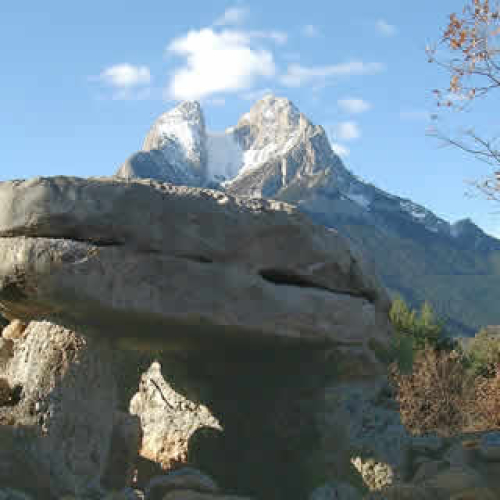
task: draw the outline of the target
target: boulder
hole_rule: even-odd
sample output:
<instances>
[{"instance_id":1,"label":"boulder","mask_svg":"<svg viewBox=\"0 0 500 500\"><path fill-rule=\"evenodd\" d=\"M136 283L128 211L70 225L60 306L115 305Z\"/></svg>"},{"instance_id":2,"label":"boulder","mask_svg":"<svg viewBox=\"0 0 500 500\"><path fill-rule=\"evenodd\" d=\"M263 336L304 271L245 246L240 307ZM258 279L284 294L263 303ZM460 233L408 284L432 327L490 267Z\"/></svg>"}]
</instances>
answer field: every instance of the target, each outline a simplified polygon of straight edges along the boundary
<instances>
[{"instance_id":1,"label":"boulder","mask_svg":"<svg viewBox=\"0 0 500 500\"><path fill-rule=\"evenodd\" d=\"M239 198L216 191L163 184L149 180L87 179L59 177L0 183L0 310L24 322L43 319L44 323L31 323L9 363L11 387L26 386L25 376L15 380L14 373L31 372L20 364L22 346L34 344L23 354L34 357L37 326L62 334L53 343L74 342L88 364L68 365L72 380L63 377L52 387L61 399L64 413L59 414L44 391L46 381L33 378L32 392L41 384L41 399L31 423L66 444L59 450L50 438L36 457L47 453L47 464L59 475L54 481L56 493L73 493L69 478L83 490L85 479L92 477L96 489L115 474L113 465L129 474L127 464L111 459L117 452L127 458L122 432L115 428L116 395L111 370L118 356L109 356L108 345L158 352L158 364L151 365L129 407L140 420L143 437L141 457L168 467L183 462L208 473L226 491L267 500L303 499L318 486L337 480L345 480L364 488L362 478L351 462L353 443L363 460L376 449L386 484L404 468L407 443L398 424L378 443L373 440L377 426L366 432L364 411L373 407L372 396L379 391L385 368L379 360L380 351L389 347L391 328L388 321L389 297L362 259L337 232L316 225L290 205L270 200ZM341 394L355 386L355 380L364 384L355 418L339 412L330 396L338 385ZM77 403L71 406L64 392L66 379ZM106 344L100 356L94 356L93 342ZM39 346L49 354L55 350L48 344ZM395 418L383 413L386 426ZM88 464L92 449L96 453L92 465ZM76 438L65 435L71 428Z\"/></svg>"},{"instance_id":2,"label":"boulder","mask_svg":"<svg viewBox=\"0 0 500 500\"><path fill-rule=\"evenodd\" d=\"M376 366L373 352L366 346L370 337L384 345L389 343L388 295L358 255L352 255L347 240L335 231L316 225L290 205L272 200L239 198L213 190L170 185L148 180L89 179L54 177L0 183L0 303L3 311L24 321L43 319L72 328L84 327L86 332L114 338L133 338L139 341L155 340L163 346L177 346L181 343L212 346L214 336L245 343L270 342L334 343L348 347L360 346Z\"/></svg>"},{"instance_id":3,"label":"boulder","mask_svg":"<svg viewBox=\"0 0 500 500\"><path fill-rule=\"evenodd\" d=\"M116 403L116 389L108 349L103 342L85 338L62 327L45 322L31 322L24 337L16 342L13 356L1 372L11 389L10 404L0 406L0 429L4 434L4 444L0 453L0 484L32 492L40 499L45 495L56 496L82 494L92 488L98 489L108 456L113 426L113 414Z\"/></svg>"}]
</instances>

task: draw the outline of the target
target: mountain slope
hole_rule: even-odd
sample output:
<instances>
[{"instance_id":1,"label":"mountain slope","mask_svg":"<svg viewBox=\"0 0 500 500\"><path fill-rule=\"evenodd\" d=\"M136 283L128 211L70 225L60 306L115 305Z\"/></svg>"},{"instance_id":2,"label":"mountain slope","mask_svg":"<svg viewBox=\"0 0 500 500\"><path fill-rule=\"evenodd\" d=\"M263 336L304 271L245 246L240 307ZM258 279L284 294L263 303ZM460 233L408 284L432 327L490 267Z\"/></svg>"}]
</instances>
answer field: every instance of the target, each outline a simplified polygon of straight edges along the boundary
<instances>
[{"instance_id":1,"label":"mountain slope","mask_svg":"<svg viewBox=\"0 0 500 500\"><path fill-rule=\"evenodd\" d=\"M288 99L267 95L255 104L250 111L241 117L236 126L219 133L207 132L202 110L198 103L186 102L159 117L147 135L142 151L131 156L120 168L116 175L123 177L149 177L171 183L211 187L239 196L268 197L296 204L316 222L338 230L350 239L367 260L371 260L391 293L400 294L415 307L427 298L440 315L446 318L454 334L471 335L482 325L500 324L500 313L494 299L500 294L500 241L490 237L467 219L451 225L422 206L406 199L395 196L364 182L347 170L338 156L332 150L323 127L312 124Z\"/></svg>"}]
</instances>

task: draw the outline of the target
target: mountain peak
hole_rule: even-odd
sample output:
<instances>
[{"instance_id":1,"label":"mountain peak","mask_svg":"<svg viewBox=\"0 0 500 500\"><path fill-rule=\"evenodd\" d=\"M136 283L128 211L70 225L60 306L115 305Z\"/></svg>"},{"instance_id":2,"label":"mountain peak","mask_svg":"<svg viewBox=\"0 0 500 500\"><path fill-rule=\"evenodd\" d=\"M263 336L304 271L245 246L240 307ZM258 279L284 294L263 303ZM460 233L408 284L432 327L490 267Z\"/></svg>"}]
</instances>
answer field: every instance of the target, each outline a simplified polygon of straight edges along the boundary
<instances>
[{"instance_id":1,"label":"mountain peak","mask_svg":"<svg viewBox=\"0 0 500 500\"><path fill-rule=\"evenodd\" d=\"M166 113L172 115L177 115L181 116L185 119L190 120L198 120L203 117L203 112L200 103L197 101L181 101L176 107Z\"/></svg>"},{"instance_id":2,"label":"mountain peak","mask_svg":"<svg viewBox=\"0 0 500 500\"><path fill-rule=\"evenodd\" d=\"M174 108L164 113L154 122L143 143L143 152L158 151L164 155L166 161L175 169L181 172L190 172L196 177L204 178L206 166L206 150L205 145L206 135L204 114L198 101L183 101Z\"/></svg>"},{"instance_id":3,"label":"mountain peak","mask_svg":"<svg viewBox=\"0 0 500 500\"><path fill-rule=\"evenodd\" d=\"M454 237L462 237L481 236L484 232L469 218L464 218L452 224L451 228L451 232Z\"/></svg>"},{"instance_id":4,"label":"mountain peak","mask_svg":"<svg viewBox=\"0 0 500 500\"><path fill-rule=\"evenodd\" d=\"M284 124L297 127L300 122L301 113L291 101L284 97L278 97L273 94L267 94L255 103L250 110L250 111L242 116L238 124L246 122L275 123L281 126Z\"/></svg>"}]
</instances>

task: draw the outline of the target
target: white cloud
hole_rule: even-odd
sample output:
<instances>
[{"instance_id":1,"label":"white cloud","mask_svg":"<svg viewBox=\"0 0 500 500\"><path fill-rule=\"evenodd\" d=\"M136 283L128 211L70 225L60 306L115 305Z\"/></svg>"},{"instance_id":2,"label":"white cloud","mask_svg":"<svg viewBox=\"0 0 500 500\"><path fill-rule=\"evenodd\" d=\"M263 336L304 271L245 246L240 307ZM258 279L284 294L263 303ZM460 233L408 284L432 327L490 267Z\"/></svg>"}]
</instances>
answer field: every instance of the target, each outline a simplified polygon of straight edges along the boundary
<instances>
[{"instance_id":1,"label":"white cloud","mask_svg":"<svg viewBox=\"0 0 500 500\"><path fill-rule=\"evenodd\" d=\"M126 63L125 63L112 66L103 70L97 78L93 78L101 81L112 87L119 89L123 89L135 87L143 85L148 85L151 81L150 69L146 66L136 66Z\"/></svg>"},{"instance_id":2,"label":"white cloud","mask_svg":"<svg viewBox=\"0 0 500 500\"><path fill-rule=\"evenodd\" d=\"M361 132L356 122L352 121L344 121L346 122L341 122L335 125L334 130L334 134L336 138L345 141L349 141L357 139L361 136Z\"/></svg>"},{"instance_id":3,"label":"white cloud","mask_svg":"<svg viewBox=\"0 0 500 500\"><path fill-rule=\"evenodd\" d=\"M312 38L314 38L320 36L320 32L318 28L314 25L310 24L306 25L302 28L302 34L307 37Z\"/></svg>"},{"instance_id":4,"label":"white cloud","mask_svg":"<svg viewBox=\"0 0 500 500\"><path fill-rule=\"evenodd\" d=\"M365 112L371 109L371 104L364 100L359 98L344 98L337 101L340 108L348 113L357 114Z\"/></svg>"},{"instance_id":5,"label":"white cloud","mask_svg":"<svg viewBox=\"0 0 500 500\"><path fill-rule=\"evenodd\" d=\"M291 64L288 66L287 73L281 77L281 82L288 87L298 87L316 81L323 81L329 77L359 75L367 75L379 73L385 69L385 66L381 63L376 62L366 63L362 61L350 61L350 62L333 65L307 67L299 64Z\"/></svg>"},{"instance_id":6,"label":"white cloud","mask_svg":"<svg viewBox=\"0 0 500 500\"><path fill-rule=\"evenodd\" d=\"M375 25L378 32L380 34L384 36L389 37L393 36L397 34L397 28L393 25L390 24L386 21L382 19L378 19L380 20L377 20Z\"/></svg>"},{"instance_id":7,"label":"white cloud","mask_svg":"<svg viewBox=\"0 0 500 500\"><path fill-rule=\"evenodd\" d=\"M249 14L249 9L245 7L234 6L225 10L224 14L220 18L215 21L215 26L222 26L239 25L243 23L248 18Z\"/></svg>"},{"instance_id":8,"label":"white cloud","mask_svg":"<svg viewBox=\"0 0 500 500\"><path fill-rule=\"evenodd\" d=\"M250 89L260 77L271 77L275 75L276 69L273 55L270 51L260 48L255 48L252 42L255 34L240 31L226 30L218 33L209 27L198 31L190 31L186 35L172 41L167 48L169 52L185 58L185 62L183 66L176 70L166 90L167 97L179 100L185 100L200 99L209 95L222 92L234 92Z\"/></svg>"},{"instance_id":9,"label":"white cloud","mask_svg":"<svg viewBox=\"0 0 500 500\"><path fill-rule=\"evenodd\" d=\"M345 146L341 144L332 142L331 145L332 149L337 155L343 157L347 157L350 153L350 149Z\"/></svg>"},{"instance_id":10,"label":"white cloud","mask_svg":"<svg viewBox=\"0 0 500 500\"><path fill-rule=\"evenodd\" d=\"M150 69L146 66L137 66L127 63L122 63L105 68L98 76L89 77L89 81L98 82L112 89L111 95L106 97L104 93L99 97L103 99L110 98L113 100L144 100L150 98L151 94L151 87L150 89L151 78Z\"/></svg>"}]
</instances>

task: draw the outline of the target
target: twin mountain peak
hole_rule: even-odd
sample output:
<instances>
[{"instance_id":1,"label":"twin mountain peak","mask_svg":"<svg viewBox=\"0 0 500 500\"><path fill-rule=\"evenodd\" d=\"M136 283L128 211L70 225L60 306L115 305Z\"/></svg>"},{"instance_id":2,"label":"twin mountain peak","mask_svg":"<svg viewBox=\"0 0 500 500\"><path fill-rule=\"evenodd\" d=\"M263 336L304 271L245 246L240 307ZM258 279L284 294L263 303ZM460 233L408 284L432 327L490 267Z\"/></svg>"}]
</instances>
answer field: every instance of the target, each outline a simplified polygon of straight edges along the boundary
<instances>
[{"instance_id":1,"label":"twin mountain peak","mask_svg":"<svg viewBox=\"0 0 500 500\"><path fill-rule=\"evenodd\" d=\"M454 237L473 232L477 238L483 239L484 233L468 219L451 225L425 208L409 200L393 196L361 180L345 168L341 159L332 149L324 129L313 124L289 99L268 94L256 103L249 112L242 115L237 124L220 133L207 130L202 108L197 101L185 101L159 117L148 132L141 151L134 154L119 168L116 176L124 178L150 178L175 184L220 189L235 195L272 198L294 203L305 212L316 214L328 225L328 214L333 211L362 218L370 223L383 224L379 219L380 211L396 212L432 232Z\"/></svg>"}]
</instances>

